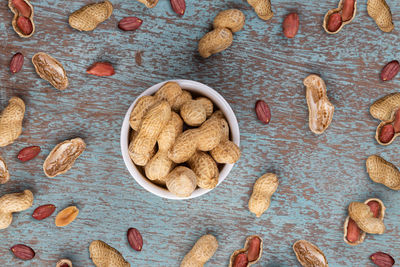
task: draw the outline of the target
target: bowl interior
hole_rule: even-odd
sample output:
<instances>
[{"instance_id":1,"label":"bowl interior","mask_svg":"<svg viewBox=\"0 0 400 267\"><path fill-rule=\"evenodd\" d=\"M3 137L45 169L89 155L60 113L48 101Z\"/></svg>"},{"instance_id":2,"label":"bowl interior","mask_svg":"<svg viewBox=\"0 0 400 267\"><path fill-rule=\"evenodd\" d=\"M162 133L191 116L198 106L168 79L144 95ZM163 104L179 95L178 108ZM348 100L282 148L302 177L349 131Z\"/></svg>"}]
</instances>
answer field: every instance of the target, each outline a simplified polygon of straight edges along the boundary
<instances>
[{"instance_id":1,"label":"bowl interior","mask_svg":"<svg viewBox=\"0 0 400 267\"><path fill-rule=\"evenodd\" d=\"M152 95L164 84L169 81L167 81L155 85L149 88L137 97L128 110L124 119L121 131L121 148L124 162L133 178L143 187L150 192L156 195L164 198L181 200L184 199L188 199L198 197L212 190L213 189L206 189L198 188L188 197L180 197L176 196L170 192L168 190L153 183L144 176L137 167L130 159L128 150L129 142L129 134L130 130L129 119L131 111L139 98L145 95ZM201 83L188 80L170 80L178 83L182 89L186 90L196 95L201 95L209 98L214 103L215 109L220 109L224 114L230 127L231 137L232 141L239 146L240 142L240 134L237 120L233 111L229 105L221 95L211 88ZM234 164L224 164L220 172L219 180L217 186L227 177Z\"/></svg>"}]
</instances>

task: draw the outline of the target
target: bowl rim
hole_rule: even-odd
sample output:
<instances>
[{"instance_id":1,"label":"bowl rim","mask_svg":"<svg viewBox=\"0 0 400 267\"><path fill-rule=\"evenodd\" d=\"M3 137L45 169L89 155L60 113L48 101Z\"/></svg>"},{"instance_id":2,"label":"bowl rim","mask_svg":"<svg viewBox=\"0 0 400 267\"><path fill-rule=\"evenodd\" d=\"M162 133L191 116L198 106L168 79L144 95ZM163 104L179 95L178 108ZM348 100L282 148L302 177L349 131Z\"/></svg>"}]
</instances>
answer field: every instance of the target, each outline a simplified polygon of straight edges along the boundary
<instances>
[{"instance_id":1,"label":"bowl rim","mask_svg":"<svg viewBox=\"0 0 400 267\"><path fill-rule=\"evenodd\" d=\"M182 200L195 198L203 195L211 191L223 182L233 168L234 164L225 164L220 171L218 185L212 189L207 189L197 188L189 197L179 197L173 194L166 189L159 186L153 183L145 177L144 177L130 158L128 150L129 142L128 143L130 127L129 122L130 114L134 106L140 97L154 94L163 85L168 82L177 82L181 88L188 91L197 93L209 98L215 106L222 110L230 127L231 139L236 145L240 146L240 134L238 122L234 112L228 103L217 91L202 83L191 80L178 79L176 80L169 80L161 82L150 87L141 93L132 103L126 113L122 124L120 138L121 153L125 164L130 174L138 184L151 193L163 198L175 200Z\"/></svg>"}]
</instances>

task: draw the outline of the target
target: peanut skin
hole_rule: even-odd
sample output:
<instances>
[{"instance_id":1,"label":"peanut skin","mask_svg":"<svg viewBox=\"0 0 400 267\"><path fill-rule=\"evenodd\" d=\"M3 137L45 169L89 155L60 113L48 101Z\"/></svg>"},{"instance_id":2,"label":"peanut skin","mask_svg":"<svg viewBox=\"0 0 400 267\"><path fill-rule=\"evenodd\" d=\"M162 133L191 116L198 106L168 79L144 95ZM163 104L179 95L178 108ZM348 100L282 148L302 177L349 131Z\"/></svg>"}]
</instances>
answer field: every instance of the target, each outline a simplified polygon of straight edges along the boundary
<instances>
[{"instance_id":1,"label":"peanut skin","mask_svg":"<svg viewBox=\"0 0 400 267\"><path fill-rule=\"evenodd\" d=\"M353 243L357 242L360 238L360 230L355 222L350 218L348 223L347 230L347 235L346 237L349 242Z\"/></svg>"},{"instance_id":2,"label":"peanut skin","mask_svg":"<svg viewBox=\"0 0 400 267\"><path fill-rule=\"evenodd\" d=\"M267 173L260 177L255 183L253 188L253 192L251 196L248 204L249 210L253 213L258 217L259 217L269 208L272 194L275 192L278 186L279 182L276 175L272 173Z\"/></svg>"},{"instance_id":3,"label":"peanut skin","mask_svg":"<svg viewBox=\"0 0 400 267\"><path fill-rule=\"evenodd\" d=\"M248 259L246 254L245 253L241 253L237 255L234 261L233 266L234 267L247 267L248 265Z\"/></svg>"},{"instance_id":4,"label":"peanut skin","mask_svg":"<svg viewBox=\"0 0 400 267\"><path fill-rule=\"evenodd\" d=\"M249 262L250 262L254 261L258 259L260 254L260 247L261 241L258 237L254 237L249 241L249 245L247 254L247 258Z\"/></svg>"}]
</instances>

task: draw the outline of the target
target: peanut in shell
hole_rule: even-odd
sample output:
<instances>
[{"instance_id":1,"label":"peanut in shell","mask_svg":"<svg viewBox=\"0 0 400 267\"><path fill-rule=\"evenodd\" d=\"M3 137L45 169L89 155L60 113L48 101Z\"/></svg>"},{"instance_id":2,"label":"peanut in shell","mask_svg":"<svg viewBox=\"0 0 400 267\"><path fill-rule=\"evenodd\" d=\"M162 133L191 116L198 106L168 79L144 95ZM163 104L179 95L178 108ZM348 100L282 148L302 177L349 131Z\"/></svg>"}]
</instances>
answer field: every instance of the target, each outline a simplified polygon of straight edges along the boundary
<instances>
[{"instance_id":1,"label":"peanut in shell","mask_svg":"<svg viewBox=\"0 0 400 267\"><path fill-rule=\"evenodd\" d=\"M108 19L111 15L113 11L113 7L110 1L106 0L106 1L99 3L95 3L87 5L76 11L71 14L69 18L69 23L71 27L80 31L91 31L95 29L98 25Z\"/></svg>"},{"instance_id":2,"label":"peanut in shell","mask_svg":"<svg viewBox=\"0 0 400 267\"><path fill-rule=\"evenodd\" d=\"M352 22L354 19L356 15L357 11L357 0L354 1L354 8L352 17L348 20L344 21L342 21L341 25L336 31L332 32L328 30L328 27L327 27L330 16L335 13L341 13L343 9L343 5L346 0L340 0L338 7L330 10L325 14L323 22L323 27L325 31L329 34L335 34L341 31L344 26Z\"/></svg>"},{"instance_id":3,"label":"peanut in shell","mask_svg":"<svg viewBox=\"0 0 400 267\"><path fill-rule=\"evenodd\" d=\"M384 32L390 32L394 29L394 25L392 21L392 14L390 8L386 2L385 0L368 0L367 5L367 11L369 16L374 19L374 20L380 29Z\"/></svg>"},{"instance_id":4,"label":"peanut in shell","mask_svg":"<svg viewBox=\"0 0 400 267\"><path fill-rule=\"evenodd\" d=\"M367 171L370 177L374 182L383 184L393 190L400 190L400 172L396 166L377 155L373 155L367 158L366 165Z\"/></svg>"}]
</instances>

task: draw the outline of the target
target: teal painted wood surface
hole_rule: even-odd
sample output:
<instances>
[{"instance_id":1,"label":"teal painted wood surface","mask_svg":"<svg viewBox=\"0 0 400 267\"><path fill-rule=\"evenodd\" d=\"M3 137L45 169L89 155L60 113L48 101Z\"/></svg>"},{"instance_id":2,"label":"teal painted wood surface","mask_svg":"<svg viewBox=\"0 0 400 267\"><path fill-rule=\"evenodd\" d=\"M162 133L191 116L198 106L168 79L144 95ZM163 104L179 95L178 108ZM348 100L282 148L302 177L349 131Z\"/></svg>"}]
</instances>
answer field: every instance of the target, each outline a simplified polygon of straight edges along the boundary
<instances>
[{"instance_id":1,"label":"teal painted wood surface","mask_svg":"<svg viewBox=\"0 0 400 267\"><path fill-rule=\"evenodd\" d=\"M388 34L381 32L366 12L366 1L359 1L356 19L336 35L327 35L322 28L323 16L328 10L337 7L338 0L304 1L273 0L274 17L268 22L261 21L246 2L241 0L201 1L187 0L187 10L182 18L172 12L169 1L163 0L152 10L136 1L112 1L115 9L112 17L90 33L78 32L68 26L69 13L92 1L34 0L36 32L30 39L19 38L11 27L12 14L4 0L0 5L0 100L2 109L10 97L17 95L25 100L27 106L22 135L15 143L0 150L9 166L12 181L0 186L0 195L31 188L35 195L34 205L30 210L15 214L11 227L0 231L0 266L54 266L59 258L71 258L75 266L92 266L88 250L91 240L101 239L120 251L133 266L176 266L200 236L212 232L219 240L219 249L206 266L227 266L231 252L242 247L246 236L258 233L264 240L263 257L255 266L299 266L291 247L297 239L306 239L318 245L325 253L331 266L373 266L368 256L377 251L388 252L400 262L400 194L371 181L366 173L365 159L376 152L400 167L398 152L400 140L387 147L379 146L374 139L375 129L378 124L367 112L372 102L388 93L398 91L399 78L383 84L377 77L383 65L398 56L399 28ZM154 84L169 79L192 79L211 86L224 96L235 111L240 125L242 157L224 183L207 195L188 201L171 201L159 198L142 189L130 176L123 163L119 146L119 135L123 117L129 106L142 91ZM379 197L387 207L385 219L387 230L384 235L368 235L363 244L352 248L343 242L343 223L347 215L347 206L352 201L363 201L370 197ZM239 8L246 14L246 24L243 30L235 34L233 44L229 49L206 60L199 58L196 43L211 27L212 20L218 12L228 8ZM332 124L323 135L316 136L308 129L308 114L302 80L310 73L319 73L327 83L329 97L336 108ZM59 142L78 135L87 141L87 149L68 173L48 179L42 171L42 164L49 151ZM63 64L69 76L70 86L64 91L58 91L37 76L30 61L31 57L40 50L49 53ZM281 184L273 197L270 209L259 219L248 211L247 204L255 180L267 171L277 173ZM79 206L80 213L76 221L64 228L56 228L53 217L37 222L31 216L33 208L48 203L56 204L57 211L72 204ZM284 16L293 11L299 12L301 24L299 33L292 41L282 37L281 26ZM85 74L86 67L99 60L111 61L116 68L116 75L108 78L98 78ZM269 103L272 111L272 122L266 126L257 121L253 108L257 99L263 99ZM13 257L9 248L19 242L33 247L37 256L27 263ZM145 21L140 29L132 33L119 31L116 23L125 16L137 16ZM136 227L144 236L143 252L132 251L127 242L126 232L129 227ZM34 160L22 164L15 158L19 150L30 145L40 145L43 152ZM13 75L8 70L9 60L18 50L26 56L23 72ZM396 27L399 23L400 1L388 0ZM135 53L142 51L141 67L135 62Z\"/></svg>"}]
</instances>

